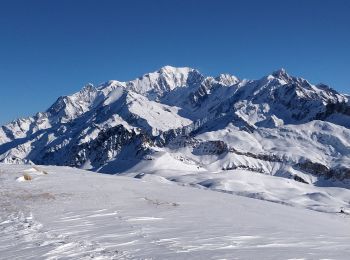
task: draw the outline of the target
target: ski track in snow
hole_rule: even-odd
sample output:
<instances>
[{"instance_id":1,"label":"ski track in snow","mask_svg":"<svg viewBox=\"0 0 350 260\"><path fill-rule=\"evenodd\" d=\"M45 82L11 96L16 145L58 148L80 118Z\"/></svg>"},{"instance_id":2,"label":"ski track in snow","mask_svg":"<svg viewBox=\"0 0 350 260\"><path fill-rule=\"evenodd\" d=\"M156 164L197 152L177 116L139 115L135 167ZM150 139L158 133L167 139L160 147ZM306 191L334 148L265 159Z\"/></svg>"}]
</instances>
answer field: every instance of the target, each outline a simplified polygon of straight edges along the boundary
<instances>
[{"instance_id":1,"label":"ski track in snow","mask_svg":"<svg viewBox=\"0 0 350 260\"><path fill-rule=\"evenodd\" d=\"M31 214L27 215L22 212L16 212L8 216L5 220L1 218L0 229L1 238L0 241L0 259L89 259L132 259L132 255L115 249L110 249L100 245L98 242L84 238L84 236L78 237L76 230L80 227L86 228L94 223L89 223L87 219L79 218L82 221L78 223L75 222L69 225L64 224L65 220L56 221L65 226L60 229L47 229L41 224L35 220Z\"/></svg>"},{"instance_id":2,"label":"ski track in snow","mask_svg":"<svg viewBox=\"0 0 350 260\"><path fill-rule=\"evenodd\" d=\"M229 250L246 250L264 248L278 250L291 250L303 248L342 250L344 246L340 245L347 242L349 238L333 238L334 241L327 241L326 237L321 236L302 241L298 238L291 237L287 239L274 234L270 237L242 235L232 236L209 236L201 237L190 234L177 237L155 238L149 237L149 233L153 233L153 230L144 230L144 228L128 224L128 222L138 220L156 220L152 218L129 219L119 216L117 212L108 212L104 209L77 215L73 212L68 212L65 217L61 217L57 222L60 227L53 230L45 230L41 224L35 221L31 215L27 216L22 212L10 215L6 220L1 220L0 226L1 244L6 246L0 246L1 259L46 259L142 259L134 256L128 251L123 252L119 249L138 244L147 244L147 248L152 250L169 251L178 254L184 253ZM84 232L93 234L100 229L104 230L111 222L126 226L127 230L122 233L106 233L98 238L104 240L103 246L96 242L84 238ZM35 255L42 254L42 258L31 255L35 247ZM10 252L10 255L5 255L1 252ZM99 214L102 210L106 214ZM92 218L96 221L88 221ZM114 226L110 226L111 232ZM66 221L71 222L68 226Z\"/></svg>"}]
</instances>

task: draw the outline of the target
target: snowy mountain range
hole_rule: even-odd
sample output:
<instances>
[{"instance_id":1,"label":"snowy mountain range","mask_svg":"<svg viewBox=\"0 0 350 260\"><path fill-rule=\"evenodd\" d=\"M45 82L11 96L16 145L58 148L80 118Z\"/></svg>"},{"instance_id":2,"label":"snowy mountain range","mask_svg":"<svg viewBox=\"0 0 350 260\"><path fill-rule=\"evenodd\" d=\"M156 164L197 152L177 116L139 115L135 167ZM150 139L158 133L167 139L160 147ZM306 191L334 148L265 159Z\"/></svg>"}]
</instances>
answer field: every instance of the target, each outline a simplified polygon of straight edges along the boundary
<instances>
[{"instance_id":1,"label":"snowy mountain range","mask_svg":"<svg viewBox=\"0 0 350 260\"><path fill-rule=\"evenodd\" d=\"M193 174L239 170L244 170L293 179L300 182L317 185L328 184L350 188L350 95L342 94L323 84L314 85L304 79L291 76L283 69L274 72L258 80L242 80L232 75L222 74L216 77L202 75L199 71L191 68L178 68L166 66L157 71L146 74L132 81L124 82L112 80L97 86L89 84L73 95L60 97L46 112L37 113L35 116L16 120L0 128L0 162L9 163L29 163L45 165L63 165L107 173L121 173L141 177L145 174L158 174L174 180L170 172L184 170ZM205 187L216 186L213 182L202 182Z\"/></svg>"}]
</instances>

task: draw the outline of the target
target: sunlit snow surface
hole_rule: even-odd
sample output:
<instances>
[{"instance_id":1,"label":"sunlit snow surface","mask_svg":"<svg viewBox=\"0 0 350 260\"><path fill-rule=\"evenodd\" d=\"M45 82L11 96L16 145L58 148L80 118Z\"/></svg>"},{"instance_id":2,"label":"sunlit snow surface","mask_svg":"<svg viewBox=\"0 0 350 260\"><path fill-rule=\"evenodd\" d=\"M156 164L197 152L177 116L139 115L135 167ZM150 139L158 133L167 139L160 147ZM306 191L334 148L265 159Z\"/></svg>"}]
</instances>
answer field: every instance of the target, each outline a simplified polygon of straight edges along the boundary
<instances>
[{"instance_id":1,"label":"sunlit snow surface","mask_svg":"<svg viewBox=\"0 0 350 260\"><path fill-rule=\"evenodd\" d=\"M128 177L106 175L63 167L41 167L34 169L30 166L0 165L0 195L0 259L349 259L350 251L350 218L347 214L326 213L295 207L204 189L182 186L158 176L139 179ZM261 185L272 191L277 188L278 183L260 177ZM17 181L25 172L33 178L29 181ZM305 185L305 193L312 189ZM328 192L327 187L318 192ZM339 198L346 196L339 191ZM289 189L286 194L293 191Z\"/></svg>"}]
</instances>

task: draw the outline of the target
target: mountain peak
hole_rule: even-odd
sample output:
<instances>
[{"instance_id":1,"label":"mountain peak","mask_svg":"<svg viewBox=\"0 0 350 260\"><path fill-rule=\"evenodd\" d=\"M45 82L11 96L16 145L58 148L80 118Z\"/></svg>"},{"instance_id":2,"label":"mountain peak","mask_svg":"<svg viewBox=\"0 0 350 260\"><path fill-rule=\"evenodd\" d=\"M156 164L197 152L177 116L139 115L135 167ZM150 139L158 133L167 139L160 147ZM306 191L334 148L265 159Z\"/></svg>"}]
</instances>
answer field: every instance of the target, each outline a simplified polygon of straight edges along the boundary
<instances>
[{"instance_id":1,"label":"mountain peak","mask_svg":"<svg viewBox=\"0 0 350 260\"><path fill-rule=\"evenodd\" d=\"M188 75L190 72L196 70L189 67L176 67L168 65L161 67L157 72L153 72L161 75ZM150 74L154 74L152 73L147 73Z\"/></svg>"},{"instance_id":2,"label":"mountain peak","mask_svg":"<svg viewBox=\"0 0 350 260\"><path fill-rule=\"evenodd\" d=\"M188 85L194 81L195 76L200 77L202 76L197 70L187 67L175 67L167 65L161 68L157 71L145 74L137 79L127 82L126 83L126 87L140 94L145 95L153 100L160 96L164 95L164 93L168 92L178 87L183 87Z\"/></svg>"},{"instance_id":3,"label":"mountain peak","mask_svg":"<svg viewBox=\"0 0 350 260\"><path fill-rule=\"evenodd\" d=\"M221 74L215 78L216 80L225 85L228 86L236 84L240 81L236 76L228 74Z\"/></svg>"},{"instance_id":4,"label":"mountain peak","mask_svg":"<svg viewBox=\"0 0 350 260\"><path fill-rule=\"evenodd\" d=\"M162 72L172 72L182 70L194 70L188 67L175 67L170 65L166 65L162 67L157 71Z\"/></svg>"},{"instance_id":5,"label":"mountain peak","mask_svg":"<svg viewBox=\"0 0 350 260\"><path fill-rule=\"evenodd\" d=\"M272 75L276 77L285 76L289 76L285 69L283 68L281 68L277 70L272 73Z\"/></svg>"},{"instance_id":6,"label":"mountain peak","mask_svg":"<svg viewBox=\"0 0 350 260\"><path fill-rule=\"evenodd\" d=\"M96 90L93 84L92 83L88 83L85 85L84 86L81 90L80 92L87 92Z\"/></svg>"},{"instance_id":7,"label":"mountain peak","mask_svg":"<svg viewBox=\"0 0 350 260\"><path fill-rule=\"evenodd\" d=\"M277 70L272 73L271 76L277 79L284 81L286 83L290 81L291 79L292 81L292 77L288 74L284 68L281 68Z\"/></svg>"}]
</instances>

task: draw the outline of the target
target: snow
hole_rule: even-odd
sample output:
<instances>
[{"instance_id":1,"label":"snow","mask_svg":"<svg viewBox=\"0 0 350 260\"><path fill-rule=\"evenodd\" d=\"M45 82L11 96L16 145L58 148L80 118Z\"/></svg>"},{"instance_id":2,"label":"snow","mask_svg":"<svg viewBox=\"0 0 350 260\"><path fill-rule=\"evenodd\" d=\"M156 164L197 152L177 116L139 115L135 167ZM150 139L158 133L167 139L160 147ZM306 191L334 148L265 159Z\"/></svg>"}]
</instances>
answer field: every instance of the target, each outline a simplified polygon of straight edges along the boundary
<instances>
[{"instance_id":1,"label":"snow","mask_svg":"<svg viewBox=\"0 0 350 260\"><path fill-rule=\"evenodd\" d=\"M148 96L151 99L155 99L154 94L159 95L163 95L165 92L173 90L179 87L183 87L187 86L188 75L195 70L187 67L178 68L170 66L166 66L157 71L146 74L141 77L134 80L126 83L127 87L132 90L140 94Z\"/></svg>"},{"instance_id":2,"label":"snow","mask_svg":"<svg viewBox=\"0 0 350 260\"><path fill-rule=\"evenodd\" d=\"M62 153L67 155L75 146L95 141L101 133L119 125L130 131L144 132L152 136L159 136L170 131L184 132L190 135L192 131L208 132L206 128L224 132L231 130L231 124L238 129L233 131L237 135L225 139L233 141L238 140L237 146L241 146L246 151L258 152L263 145L268 152L286 156L295 162L306 157L332 168L335 161L349 161L341 150L342 159L337 156L339 146L331 148L330 143L322 144L310 141L310 136L301 132L290 137L282 134L280 128L290 125L290 129L302 125L308 126L317 116L325 112L327 104L348 104L348 96L340 94L325 85L312 85L304 79L289 76L284 68L258 80L241 80L229 74L222 74L216 78L204 76L194 69L186 67L178 68L166 66L157 71L149 73L129 82L109 81L96 87L89 84L73 95L61 97L45 112L30 118L17 120L0 128L0 161L6 162L27 160L39 163L58 164L71 159L64 159L60 152L64 147L68 150ZM340 126L349 127L349 116L337 111L323 119ZM315 144L319 149L311 149L310 153L302 147L303 143L297 140L296 147L292 145L296 137L307 141L308 148ZM252 133L244 133L244 128L257 129ZM288 151L288 144L293 146L292 156ZM275 144L273 139L277 136L279 142ZM333 134L337 139L338 130ZM50 156L45 157L49 152Z\"/></svg>"},{"instance_id":3,"label":"snow","mask_svg":"<svg viewBox=\"0 0 350 260\"><path fill-rule=\"evenodd\" d=\"M137 179L128 177L104 175L66 167L38 166L40 170L48 171L48 175L35 175L32 181L16 182L15 177L21 175L23 171L32 172L31 167L22 165L0 165L0 191L2 195L0 215L0 259L13 259L14 254L22 259L205 259L252 259L347 259L350 252L349 244L350 238L350 218L344 214L330 214L214 191L183 186L157 179Z\"/></svg>"},{"instance_id":4,"label":"snow","mask_svg":"<svg viewBox=\"0 0 350 260\"><path fill-rule=\"evenodd\" d=\"M178 128L183 127L192 123L192 121L186 118L179 116L178 113L179 108L165 105L152 101L150 101L144 97L138 94L134 93L129 93L127 99L127 103L130 112L146 120L147 126L139 125L142 127L149 126L151 127L153 135L159 135L160 131L165 131Z\"/></svg>"},{"instance_id":5,"label":"snow","mask_svg":"<svg viewBox=\"0 0 350 260\"><path fill-rule=\"evenodd\" d=\"M344 127L332 123L321 121L312 121L305 124L280 126L275 128L259 128L253 133L242 131L237 127L231 124L221 129L213 131L209 130L196 136L197 139L212 140L222 140L234 147L236 150L250 152L256 154L268 154L272 153L282 157L286 157L293 161L298 162L302 158L306 158L313 162L316 162L327 165L336 165L340 161L344 162L344 165L349 165L350 161L349 153L350 141L350 130ZM236 158L229 158L233 160ZM248 158L251 162L253 160Z\"/></svg>"},{"instance_id":6,"label":"snow","mask_svg":"<svg viewBox=\"0 0 350 260\"><path fill-rule=\"evenodd\" d=\"M295 259L316 259L320 258L345 259L349 253L350 175L350 161L349 96L338 93L325 85L313 85L304 79L291 76L283 69L257 80L241 80L229 74L221 74L217 77L204 76L194 69L167 66L127 82L109 81L96 87L89 84L73 95L61 97L46 111L29 118L19 119L0 128L0 162L23 165L0 165L0 259L12 259L13 252L23 259L55 259L60 258L91 259L230 259L234 256L241 259ZM66 167L38 166L33 164L66 165L118 175L105 175Z\"/></svg>"},{"instance_id":7,"label":"snow","mask_svg":"<svg viewBox=\"0 0 350 260\"><path fill-rule=\"evenodd\" d=\"M142 175L134 175L137 173L129 173L128 176L135 176L144 180L153 179L163 182L167 182L170 180L176 183L193 186L199 188L207 188L213 190L237 195L256 199L263 200L296 207L303 208L330 213L338 213L342 209L347 212L350 212L350 190L344 188L334 187L322 187L301 183L291 179L266 175L250 171L242 170L234 170L218 172L213 172L177 170L156 170L150 171L144 170Z\"/></svg>"}]
</instances>

